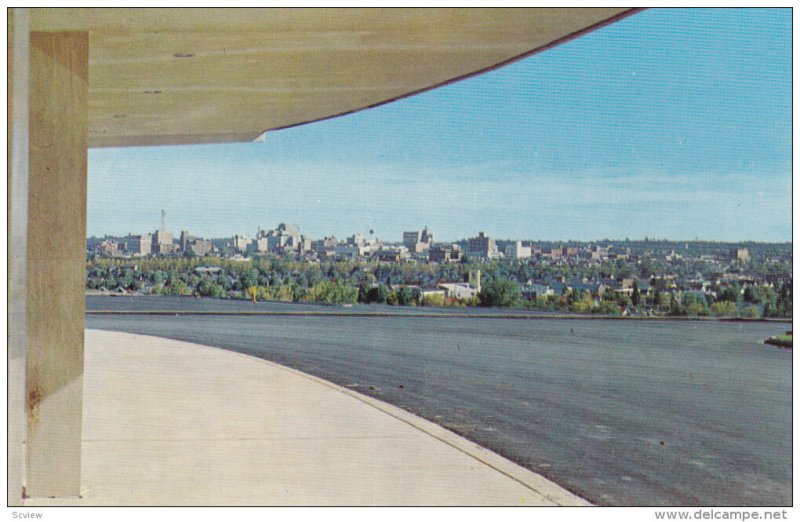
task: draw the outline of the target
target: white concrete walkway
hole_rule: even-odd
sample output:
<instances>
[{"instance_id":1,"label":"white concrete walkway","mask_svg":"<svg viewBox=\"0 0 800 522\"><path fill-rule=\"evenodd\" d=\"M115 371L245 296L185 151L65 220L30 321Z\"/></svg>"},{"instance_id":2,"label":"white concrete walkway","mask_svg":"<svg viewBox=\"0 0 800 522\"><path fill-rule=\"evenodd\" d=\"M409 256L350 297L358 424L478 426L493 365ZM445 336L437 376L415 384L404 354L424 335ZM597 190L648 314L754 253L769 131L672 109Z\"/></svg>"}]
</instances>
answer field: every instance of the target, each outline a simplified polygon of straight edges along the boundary
<instances>
[{"instance_id":1,"label":"white concrete walkway","mask_svg":"<svg viewBox=\"0 0 800 522\"><path fill-rule=\"evenodd\" d=\"M263 360L210 347L133 334L87 330L86 337L82 467L82 499L26 499L26 505L168 505L172 506L245 505L369 505L392 506L419 505L587 505L583 500L535 474L436 425L397 408L305 374Z\"/></svg>"}]
</instances>

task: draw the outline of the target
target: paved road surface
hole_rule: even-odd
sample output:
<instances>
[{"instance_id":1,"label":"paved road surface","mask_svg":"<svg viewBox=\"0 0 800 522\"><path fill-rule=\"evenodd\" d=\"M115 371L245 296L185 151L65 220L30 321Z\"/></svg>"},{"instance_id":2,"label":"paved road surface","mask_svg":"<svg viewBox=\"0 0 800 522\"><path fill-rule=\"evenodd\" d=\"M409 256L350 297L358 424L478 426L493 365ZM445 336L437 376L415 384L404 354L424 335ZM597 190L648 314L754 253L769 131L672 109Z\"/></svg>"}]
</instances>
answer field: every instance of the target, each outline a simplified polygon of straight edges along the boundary
<instances>
[{"instance_id":1,"label":"paved road surface","mask_svg":"<svg viewBox=\"0 0 800 522\"><path fill-rule=\"evenodd\" d=\"M268 359L374 396L434 421L541 474L596 503L614 505L790 505L792 501L791 420L791 352L760 344L761 340L790 328L783 324L662 321L522 320L468 318L378 317L87 316L87 327L155 335L215 346ZM88 309L129 308L131 301L115 298L89 298ZM233 305L204 300L172 300L170 306L191 302L193 307L211 309ZM140 301L138 306L162 308L171 301Z\"/></svg>"}]
</instances>

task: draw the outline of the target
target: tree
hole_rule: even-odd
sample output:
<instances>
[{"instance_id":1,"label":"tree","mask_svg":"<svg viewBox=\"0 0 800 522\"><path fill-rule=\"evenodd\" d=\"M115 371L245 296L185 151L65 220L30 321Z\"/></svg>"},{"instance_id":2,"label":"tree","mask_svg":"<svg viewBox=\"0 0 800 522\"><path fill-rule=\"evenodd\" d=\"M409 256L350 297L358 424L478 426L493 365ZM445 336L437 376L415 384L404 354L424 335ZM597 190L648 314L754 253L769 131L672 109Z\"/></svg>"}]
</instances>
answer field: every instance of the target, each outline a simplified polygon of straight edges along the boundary
<instances>
[{"instance_id":1,"label":"tree","mask_svg":"<svg viewBox=\"0 0 800 522\"><path fill-rule=\"evenodd\" d=\"M741 313L742 317L752 319L756 319L761 317L761 311L758 305L749 305L743 309Z\"/></svg>"},{"instance_id":2,"label":"tree","mask_svg":"<svg viewBox=\"0 0 800 522\"><path fill-rule=\"evenodd\" d=\"M596 311L601 314L606 315L619 316L620 313L619 308L612 302L604 301L600 303L600 304Z\"/></svg>"},{"instance_id":3,"label":"tree","mask_svg":"<svg viewBox=\"0 0 800 522\"><path fill-rule=\"evenodd\" d=\"M424 297L422 302L423 306L443 307L447 305L447 302L442 294L429 294Z\"/></svg>"},{"instance_id":4,"label":"tree","mask_svg":"<svg viewBox=\"0 0 800 522\"><path fill-rule=\"evenodd\" d=\"M654 289L653 300L653 305L657 307L661 305L661 293L656 289Z\"/></svg>"},{"instance_id":5,"label":"tree","mask_svg":"<svg viewBox=\"0 0 800 522\"><path fill-rule=\"evenodd\" d=\"M638 286L638 282L634 281L633 286L633 290L631 298L631 301L634 306L639 306L641 299L641 297Z\"/></svg>"},{"instance_id":6,"label":"tree","mask_svg":"<svg viewBox=\"0 0 800 522\"><path fill-rule=\"evenodd\" d=\"M403 306L407 306L412 305L417 303L417 299L415 293L411 288L407 287L403 287L398 290L397 295L397 301L399 305Z\"/></svg>"},{"instance_id":7,"label":"tree","mask_svg":"<svg viewBox=\"0 0 800 522\"><path fill-rule=\"evenodd\" d=\"M358 289L337 282L327 281L322 281L310 289L302 298L308 302L315 302L329 304L351 304L357 302L358 293Z\"/></svg>"},{"instance_id":8,"label":"tree","mask_svg":"<svg viewBox=\"0 0 800 522\"><path fill-rule=\"evenodd\" d=\"M164 289L163 293L167 295L191 295L191 290L185 282L181 280L177 280L175 283L171 284Z\"/></svg>"},{"instance_id":9,"label":"tree","mask_svg":"<svg viewBox=\"0 0 800 522\"><path fill-rule=\"evenodd\" d=\"M256 269L252 269L245 272L242 276L242 288L248 288L258 285L259 271Z\"/></svg>"},{"instance_id":10,"label":"tree","mask_svg":"<svg viewBox=\"0 0 800 522\"><path fill-rule=\"evenodd\" d=\"M738 308L735 303L728 301L720 301L712 304L711 309L712 314L718 317L737 317L739 313Z\"/></svg>"},{"instance_id":11,"label":"tree","mask_svg":"<svg viewBox=\"0 0 800 522\"><path fill-rule=\"evenodd\" d=\"M223 287L215 282L211 277L205 277L200 280L196 287L197 293L202 296L213 297L221 297L224 295L224 291Z\"/></svg>"},{"instance_id":12,"label":"tree","mask_svg":"<svg viewBox=\"0 0 800 522\"><path fill-rule=\"evenodd\" d=\"M566 287L565 290L567 293L567 305L571 308L573 307L575 303L580 300L579 299L578 290L576 289L566 290Z\"/></svg>"},{"instance_id":13,"label":"tree","mask_svg":"<svg viewBox=\"0 0 800 522\"><path fill-rule=\"evenodd\" d=\"M683 307L687 314L691 316L706 315L710 313L707 302L704 295L698 292L686 292L683 297Z\"/></svg>"},{"instance_id":14,"label":"tree","mask_svg":"<svg viewBox=\"0 0 800 522\"><path fill-rule=\"evenodd\" d=\"M777 299L777 307L779 315L788 316L792 316L792 281L788 282L784 281L781 286Z\"/></svg>"},{"instance_id":15,"label":"tree","mask_svg":"<svg viewBox=\"0 0 800 522\"><path fill-rule=\"evenodd\" d=\"M740 288L736 284L729 286L718 293L717 297L717 301L726 301L737 302L741 300L741 295Z\"/></svg>"},{"instance_id":16,"label":"tree","mask_svg":"<svg viewBox=\"0 0 800 522\"><path fill-rule=\"evenodd\" d=\"M686 310L681 304L678 299L674 297L670 299L670 315L680 316L682 315L686 315Z\"/></svg>"},{"instance_id":17,"label":"tree","mask_svg":"<svg viewBox=\"0 0 800 522\"><path fill-rule=\"evenodd\" d=\"M373 303L386 304L389 294L389 290L382 284L375 287L369 289L366 294L366 303Z\"/></svg>"},{"instance_id":18,"label":"tree","mask_svg":"<svg viewBox=\"0 0 800 522\"><path fill-rule=\"evenodd\" d=\"M657 290L664 292L663 291L667 290L668 284L666 280L662 277L661 278L655 279L653 282L653 287Z\"/></svg>"},{"instance_id":19,"label":"tree","mask_svg":"<svg viewBox=\"0 0 800 522\"><path fill-rule=\"evenodd\" d=\"M273 299L284 302L289 302L294 301L294 293L291 285L283 284L277 287L270 287L273 297Z\"/></svg>"},{"instance_id":20,"label":"tree","mask_svg":"<svg viewBox=\"0 0 800 522\"><path fill-rule=\"evenodd\" d=\"M361 284L358 288L357 302L362 303L369 303L369 296L368 298L369 289L366 284Z\"/></svg>"},{"instance_id":21,"label":"tree","mask_svg":"<svg viewBox=\"0 0 800 522\"><path fill-rule=\"evenodd\" d=\"M478 296L481 306L494 307L511 307L517 305L522 296L517 282L505 279L492 278L484 284Z\"/></svg>"}]
</instances>

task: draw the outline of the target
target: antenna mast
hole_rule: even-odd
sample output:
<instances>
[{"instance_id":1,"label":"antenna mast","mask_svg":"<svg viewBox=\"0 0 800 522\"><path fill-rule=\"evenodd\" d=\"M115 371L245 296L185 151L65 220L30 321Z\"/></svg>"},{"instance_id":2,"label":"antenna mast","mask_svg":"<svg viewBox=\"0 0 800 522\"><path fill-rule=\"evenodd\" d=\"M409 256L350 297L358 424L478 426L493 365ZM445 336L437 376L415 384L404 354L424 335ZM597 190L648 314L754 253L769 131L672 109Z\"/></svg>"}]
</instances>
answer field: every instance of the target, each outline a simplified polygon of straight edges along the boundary
<instances>
[{"instance_id":1,"label":"antenna mast","mask_svg":"<svg viewBox=\"0 0 800 522\"><path fill-rule=\"evenodd\" d=\"M165 225L166 215L166 211L162 209L161 212L161 225L160 229L161 231L165 231Z\"/></svg>"}]
</instances>

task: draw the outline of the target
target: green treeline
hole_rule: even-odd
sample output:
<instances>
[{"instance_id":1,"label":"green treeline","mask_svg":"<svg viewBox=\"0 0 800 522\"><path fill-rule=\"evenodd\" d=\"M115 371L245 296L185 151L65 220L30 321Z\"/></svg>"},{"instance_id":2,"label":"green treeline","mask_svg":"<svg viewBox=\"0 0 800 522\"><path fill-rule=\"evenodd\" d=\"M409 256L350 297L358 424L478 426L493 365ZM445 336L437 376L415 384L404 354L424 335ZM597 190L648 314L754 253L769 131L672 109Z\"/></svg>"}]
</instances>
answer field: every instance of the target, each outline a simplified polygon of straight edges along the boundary
<instances>
[{"instance_id":1,"label":"green treeline","mask_svg":"<svg viewBox=\"0 0 800 522\"><path fill-rule=\"evenodd\" d=\"M176 295L239 299L252 299L254 293L257 300L335 304L376 303L403 306L478 306L615 315L627 314L642 315L707 316L756 318L764 316L792 316L792 290L790 277L774 287L764 285L740 287L736 285L715 288L714 292L678 291L662 278L649 278L654 271L649 263L605 262L598 266L584 267L560 266L505 260L446 264L424 263L386 263L362 260L314 262L265 256L242 261L219 257L170 257L133 259L104 257L92 255L86 259L87 289L117 292L137 292L154 295ZM595 279L633 277L652 282L644 292L635 284L631 293L606 289L602 293L559 285L562 289L553 295L522 295L521 286L531 280L558 279L562 281L581 278ZM440 294L422 295L420 288L435 288L438 283L464 282L470 270L482 271L482 291L472 299L446 299ZM696 273L697 267L689 264L686 273ZM763 267L771 273L774 267Z\"/></svg>"}]
</instances>

